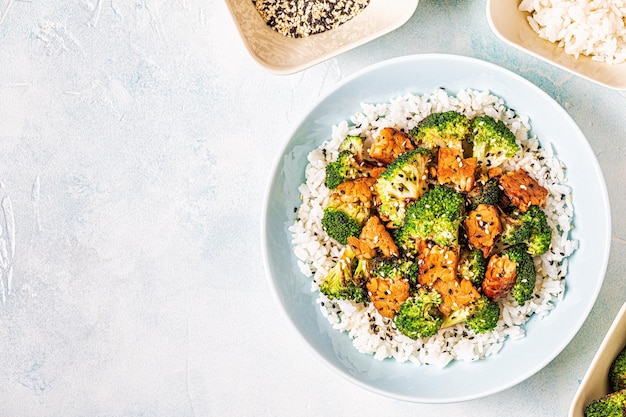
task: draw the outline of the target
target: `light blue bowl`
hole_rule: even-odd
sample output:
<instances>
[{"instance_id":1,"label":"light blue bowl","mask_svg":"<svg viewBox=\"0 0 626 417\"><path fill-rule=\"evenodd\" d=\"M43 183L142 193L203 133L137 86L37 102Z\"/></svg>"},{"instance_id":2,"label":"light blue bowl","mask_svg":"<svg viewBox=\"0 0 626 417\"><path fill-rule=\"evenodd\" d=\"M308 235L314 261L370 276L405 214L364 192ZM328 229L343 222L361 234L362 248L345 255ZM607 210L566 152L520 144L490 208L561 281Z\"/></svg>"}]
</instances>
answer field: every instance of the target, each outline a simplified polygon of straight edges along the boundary
<instances>
[{"instance_id":1,"label":"light blue bowl","mask_svg":"<svg viewBox=\"0 0 626 417\"><path fill-rule=\"evenodd\" d=\"M471 58L447 55L415 55L389 60L369 67L351 76L317 104L296 128L278 159L266 196L262 229L262 240L267 273L271 287L289 320L318 356L334 370L353 383L379 394L397 399L425 403L449 403L479 398L507 389L535 374L557 356L573 338L587 318L602 285L610 251L611 220L608 196L603 176L592 149L576 124L556 102L536 86L519 76L492 64ZM316 295L310 291L310 280L299 271L290 241L291 237L288 227L293 224L300 201L298 186L303 182L308 153L329 138L332 126L358 112L362 102L375 103L384 102L406 93L429 93L442 86L451 94L463 89L488 90L505 100L507 106L519 114L528 115L533 129L543 146L552 146L557 156L567 167L568 184L573 190L575 217L571 237L580 241L580 248L571 256L564 297L547 317L541 319L533 318L525 325L526 337L518 340L507 340L498 354L475 362L454 361L444 369L397 362L393 359L378 361L373 356L359 353L353 346L347 334L334 330L320 312L315 302Z\"/></svg>"}]
</instances>

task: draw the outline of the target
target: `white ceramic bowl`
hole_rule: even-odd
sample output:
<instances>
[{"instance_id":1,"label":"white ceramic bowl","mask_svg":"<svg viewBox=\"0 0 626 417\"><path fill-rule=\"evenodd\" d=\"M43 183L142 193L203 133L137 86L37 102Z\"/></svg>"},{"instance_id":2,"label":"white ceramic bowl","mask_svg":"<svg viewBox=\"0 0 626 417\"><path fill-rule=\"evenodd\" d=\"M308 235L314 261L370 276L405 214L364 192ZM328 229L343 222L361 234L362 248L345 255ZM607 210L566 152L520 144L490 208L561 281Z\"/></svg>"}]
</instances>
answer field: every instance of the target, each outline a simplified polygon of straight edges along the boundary
<instances>
[{"instance_id":1,"label":"white ceramic bowl","mask_svg":"<svg viewBox=\"0 0 626 417\"><path fill-rule=\"evenodd\" d=\"M564 109L544 92L520 76L492 64L470 58L448 55L416 55L385 61L358 72L346 80L314 107L297 126L277 159L273 175L266 193L262 226L262 244L267 275L274 294L289 321L317 355L337 373L359 386L392 398L424 403L450 403L483 397L506 389L526 379L540 370L562 351L581 327L594 303L603 281L610 249L610 208L604 179L591 147L580 130ZM533 129L543 146L552 147L559 158L567 166L568 185L572 187L576 226L571 236L580 241L580 248L570 257L565 296L544 319L531 318L525 326L527 336L518 340L508 340L498 354L475 362L454 361L443 369L388 360L380 361L369 355L359 353L346 333L334 330L320 311L309 279L300 272L292 247L289 229L295 219L295 208L300 206L299 185L303 182L308 153L330 136L332 126L361 110L360 103L383 103L407 93L423 94L432 92L439 87L445 87L451 94L463 89L488 90L504 99L508 107L528 116Z\"/></svg>"},{"instance_id":2,"label":"white ceramic bowl","mask_svg":"<svg viewBox=\"0 0 626 417\"><path fill-rule=\"evenodd\" d=\"M411 18L418 4L418 0L371 0L370 4L354 18L334 29L304 38L289 38L277 32L267 25L256 9L251 0L225 0L245 44L253 58L268 71L275 74L284 75L297 72L336 56L392 31L398 28Z\"/></svg>"},{"instance_id":3,"label":"white ceramic bowl","mask_svg":"<svg viewBox=\"0 0 626 417\"><path fill-rule=\"evenodd\" d=\"M584 413L585 409L589 403L602 397L610 392L608 374L611 363L626 346L626 304L624 304L614 320L591 363L576 393L569 411L569 417L584 417Z\"/></svg>"},{"instance_id":4,"label":"white ceramic bowl","mask_svg":"<svg viewBox=\"0 0 626 417\"><path fill-rule=\"evenodd\" d=\"M590 58L583 56L576 58L565 53L564 49L553 43L541 38L531 27L527 20L529 14L518 10L519 0L487 0L487 15L489 24L493 32L506 43L560 68L607 87L619 90L626 90L626 63L612 65L604 62L594 61Z\"/></svg>"}]
</instances>

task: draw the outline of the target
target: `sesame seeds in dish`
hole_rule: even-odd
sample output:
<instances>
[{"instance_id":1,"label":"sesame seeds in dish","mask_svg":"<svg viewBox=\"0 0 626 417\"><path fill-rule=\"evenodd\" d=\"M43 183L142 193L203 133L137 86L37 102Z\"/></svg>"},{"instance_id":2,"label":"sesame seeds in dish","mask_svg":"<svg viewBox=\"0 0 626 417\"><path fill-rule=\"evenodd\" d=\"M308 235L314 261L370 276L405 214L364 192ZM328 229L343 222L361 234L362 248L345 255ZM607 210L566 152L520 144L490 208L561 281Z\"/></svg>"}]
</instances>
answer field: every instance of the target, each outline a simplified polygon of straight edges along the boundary
<instances>
[{"instance_id":1,"label":"sesame seeds in dish","mask_svg":"<svg viewBox=\"0 0 626 417\"><path fill-rule=\"evenodd\" d=\"M576 250L577 242L569 238L573 215L571 191L566 185L565 168L549 148L542 147L538 138L529 135L530 125L528 118L506 107L503 100L486 91L462 90L453 96L441 88L422 95L408 94L385 103L362 104L361 112L329 129L330 139L309 154L304 183L299 188L302 200L295 223L291 226L292 244L301 272L311 278L311 289L322 313L337 331L345 332L356 349L377 359L393 358L401 362L409 361L419 365L445 366L452 360L473 361L495 355L505 343L525 336L524 324L532 317L542 318L554 308L564 293L568 262L566 258ZM320 285L335 266L344 259L346 252L359 247L340 243L328 235L322 223L325 209L333 197L333 191L326 186L326 167L337 160L347 136L361 137L369 147L384 130L393 129L405 133L409 132L430 115L451 111L458 112L470 120L485 115L502 122L514 135L520 150L499 165L504 173L522 170L547 192L542 208L552 232L549 250L533 258L536 281L527 300L519 304L510 292L497 299L499 311L496 326L487 331L477 333L463 321L441 328L434 334L423 337L408 336L399 330L396 318L399 308L383 315L371 296L382 290L382 298L395 290L381 280L367 289L368 299L358 301L329 296L320 291ZM402 285L409 295L398 303L411 299L419 287L433 289L443 287L418 280L416 276L414 281ZM420 253L433 252L442 248L452 248L450 255L455 256L454 245L435 245L431 242L420 248L414 259L419 262ZM401 221L393 228L383 219L391 237L397 236L396 231L402 229ZM481 296L486 292L481 286L475 286L476 293ZM435 186L430 178L425 187L432 190ZM459 157L459 169L469 158ZM462 310L449 303L449 310ZM462 231L460 241L468 239ZM448 282L461 281L453 276ZM379 209L374 202L372 212ZM400 244L397 251L405 252ZM376 259L384 256L376 252ZM461 189L467 184L459 182Z\"/></svg>"},{"instance_id":2,"label":"sesame seeds in dish","mask_svg":"<svg viewBox=\"0 0 626 417\"><path fill-rule=\"evenodd\" d=\"M299 0L295 1L277 0L252 0L257 10L268 26L287 37L300 38L324 32L335 28L351 19L361 12L368 5L370 0L339 0L335 1L319 0Z\"/></svg>"}]
</instances>

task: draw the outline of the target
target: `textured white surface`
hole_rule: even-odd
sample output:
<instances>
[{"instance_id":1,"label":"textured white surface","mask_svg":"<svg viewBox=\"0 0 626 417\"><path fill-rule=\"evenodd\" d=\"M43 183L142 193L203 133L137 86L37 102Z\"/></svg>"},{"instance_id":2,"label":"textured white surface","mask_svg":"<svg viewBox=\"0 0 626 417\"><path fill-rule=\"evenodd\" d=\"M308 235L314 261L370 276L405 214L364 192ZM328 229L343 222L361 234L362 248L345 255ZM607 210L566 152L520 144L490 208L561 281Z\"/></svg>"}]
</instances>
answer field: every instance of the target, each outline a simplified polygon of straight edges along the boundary
<instances>
[{"instance_id":1,"label":"textured white surface","mask_svg":"<svg viewBox=\"0 0 626 417\"><path fill-rule=\"evenodd\" d=\"M626 100L621 94L583 80L501 44L489 30L485 16L485 2L422 0L409 23L392 33L302 73L284 77L268 75L249 57L221 0L111 0L44 1L0 0L0 269L5 296L0 305L0 416L292 416L296 415L427 416L564 416L586 369L626 295L623 273L626 266L626 194L624 188L626 149ZM286 323L268 290L260 253L261 200L275 158L293 127L317 98L345 76L380 59L421 52L445 52L477 57L513 70L538 85L565 107L587 136L605 172L613 210L613 246L606 281L590 317L569 346L548 367L521 384L492 397L460 404L430 406L393 401L354 387L324 367Z\"/></svg>"}]
</instances>

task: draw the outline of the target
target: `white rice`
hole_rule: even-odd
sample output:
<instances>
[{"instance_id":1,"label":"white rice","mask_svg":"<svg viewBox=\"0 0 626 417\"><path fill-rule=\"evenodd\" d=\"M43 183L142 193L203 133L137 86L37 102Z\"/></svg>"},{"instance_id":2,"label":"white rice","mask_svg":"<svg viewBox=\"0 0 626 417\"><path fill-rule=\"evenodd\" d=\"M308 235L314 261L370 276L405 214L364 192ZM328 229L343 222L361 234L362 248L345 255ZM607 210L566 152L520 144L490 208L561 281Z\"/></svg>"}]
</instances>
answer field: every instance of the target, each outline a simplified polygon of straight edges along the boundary
<instances>
[{"instance_id":1,"label":"white rice","mask_svg":"<svg viewBox=\"0 0 626 417\"><path fill-rule=\"evenodd\" d=\"M518 10L530 13L528 21L533 30L542 38L557 44L564 49L566 53L577 58L582 55L590 56L594 60L615 64L626 62L626 0L521 0Z\"/></svg>"},{"instance_id":2,"label":"white rice","mask_svg":"<svg viewBox=\"0 0 626 417\"><path fill-rule=\"evenodd\" d=\"M441 88L431 93L420 95L408 94L381 104L362 104L360 112L332 127L332 138L309 154L305 174L306 182L299 187L302 199L295 222L290 228L293 238L292 244L302 273L312 278L311 290L315 293L322 313L337 330L347 332L357 350L363 353L373 354L376 359L393 358L401 362L410 361L416 364L429 364L444 368L451 360L473 361L496 354L507 339L518 339L525 336L524 324L532 316L545 317L563 295L567 270L567 258L579 245L568 237L572 226L573 208L570 188L566 185L565 168L548 147L541 147L536 137L529 137L529 119L505 107L503 100L487 91L461 90L454 97ZM324 183L326 164L337 157L338 147L347 135L357 135L372 139L382 127L394 127L409 130L430 113L457 110L470 118L484 114L502 120L514 133L524 151L502 166L507 171L521 166L542 185L549 190L545 211L550 225L554 231L550 251L536 259L537 281L533 297L521 307L510 296L501 302L501 315L498 325L493 331L477 335L461 324L441 330L434 336L417 340L402 335L389 319L383 318L371 303L366 305L340 300L330 300L318 291L318 285L339 258L344 248L328 237L320 223L329 193Z\"/></svg>"}]
</instances>

